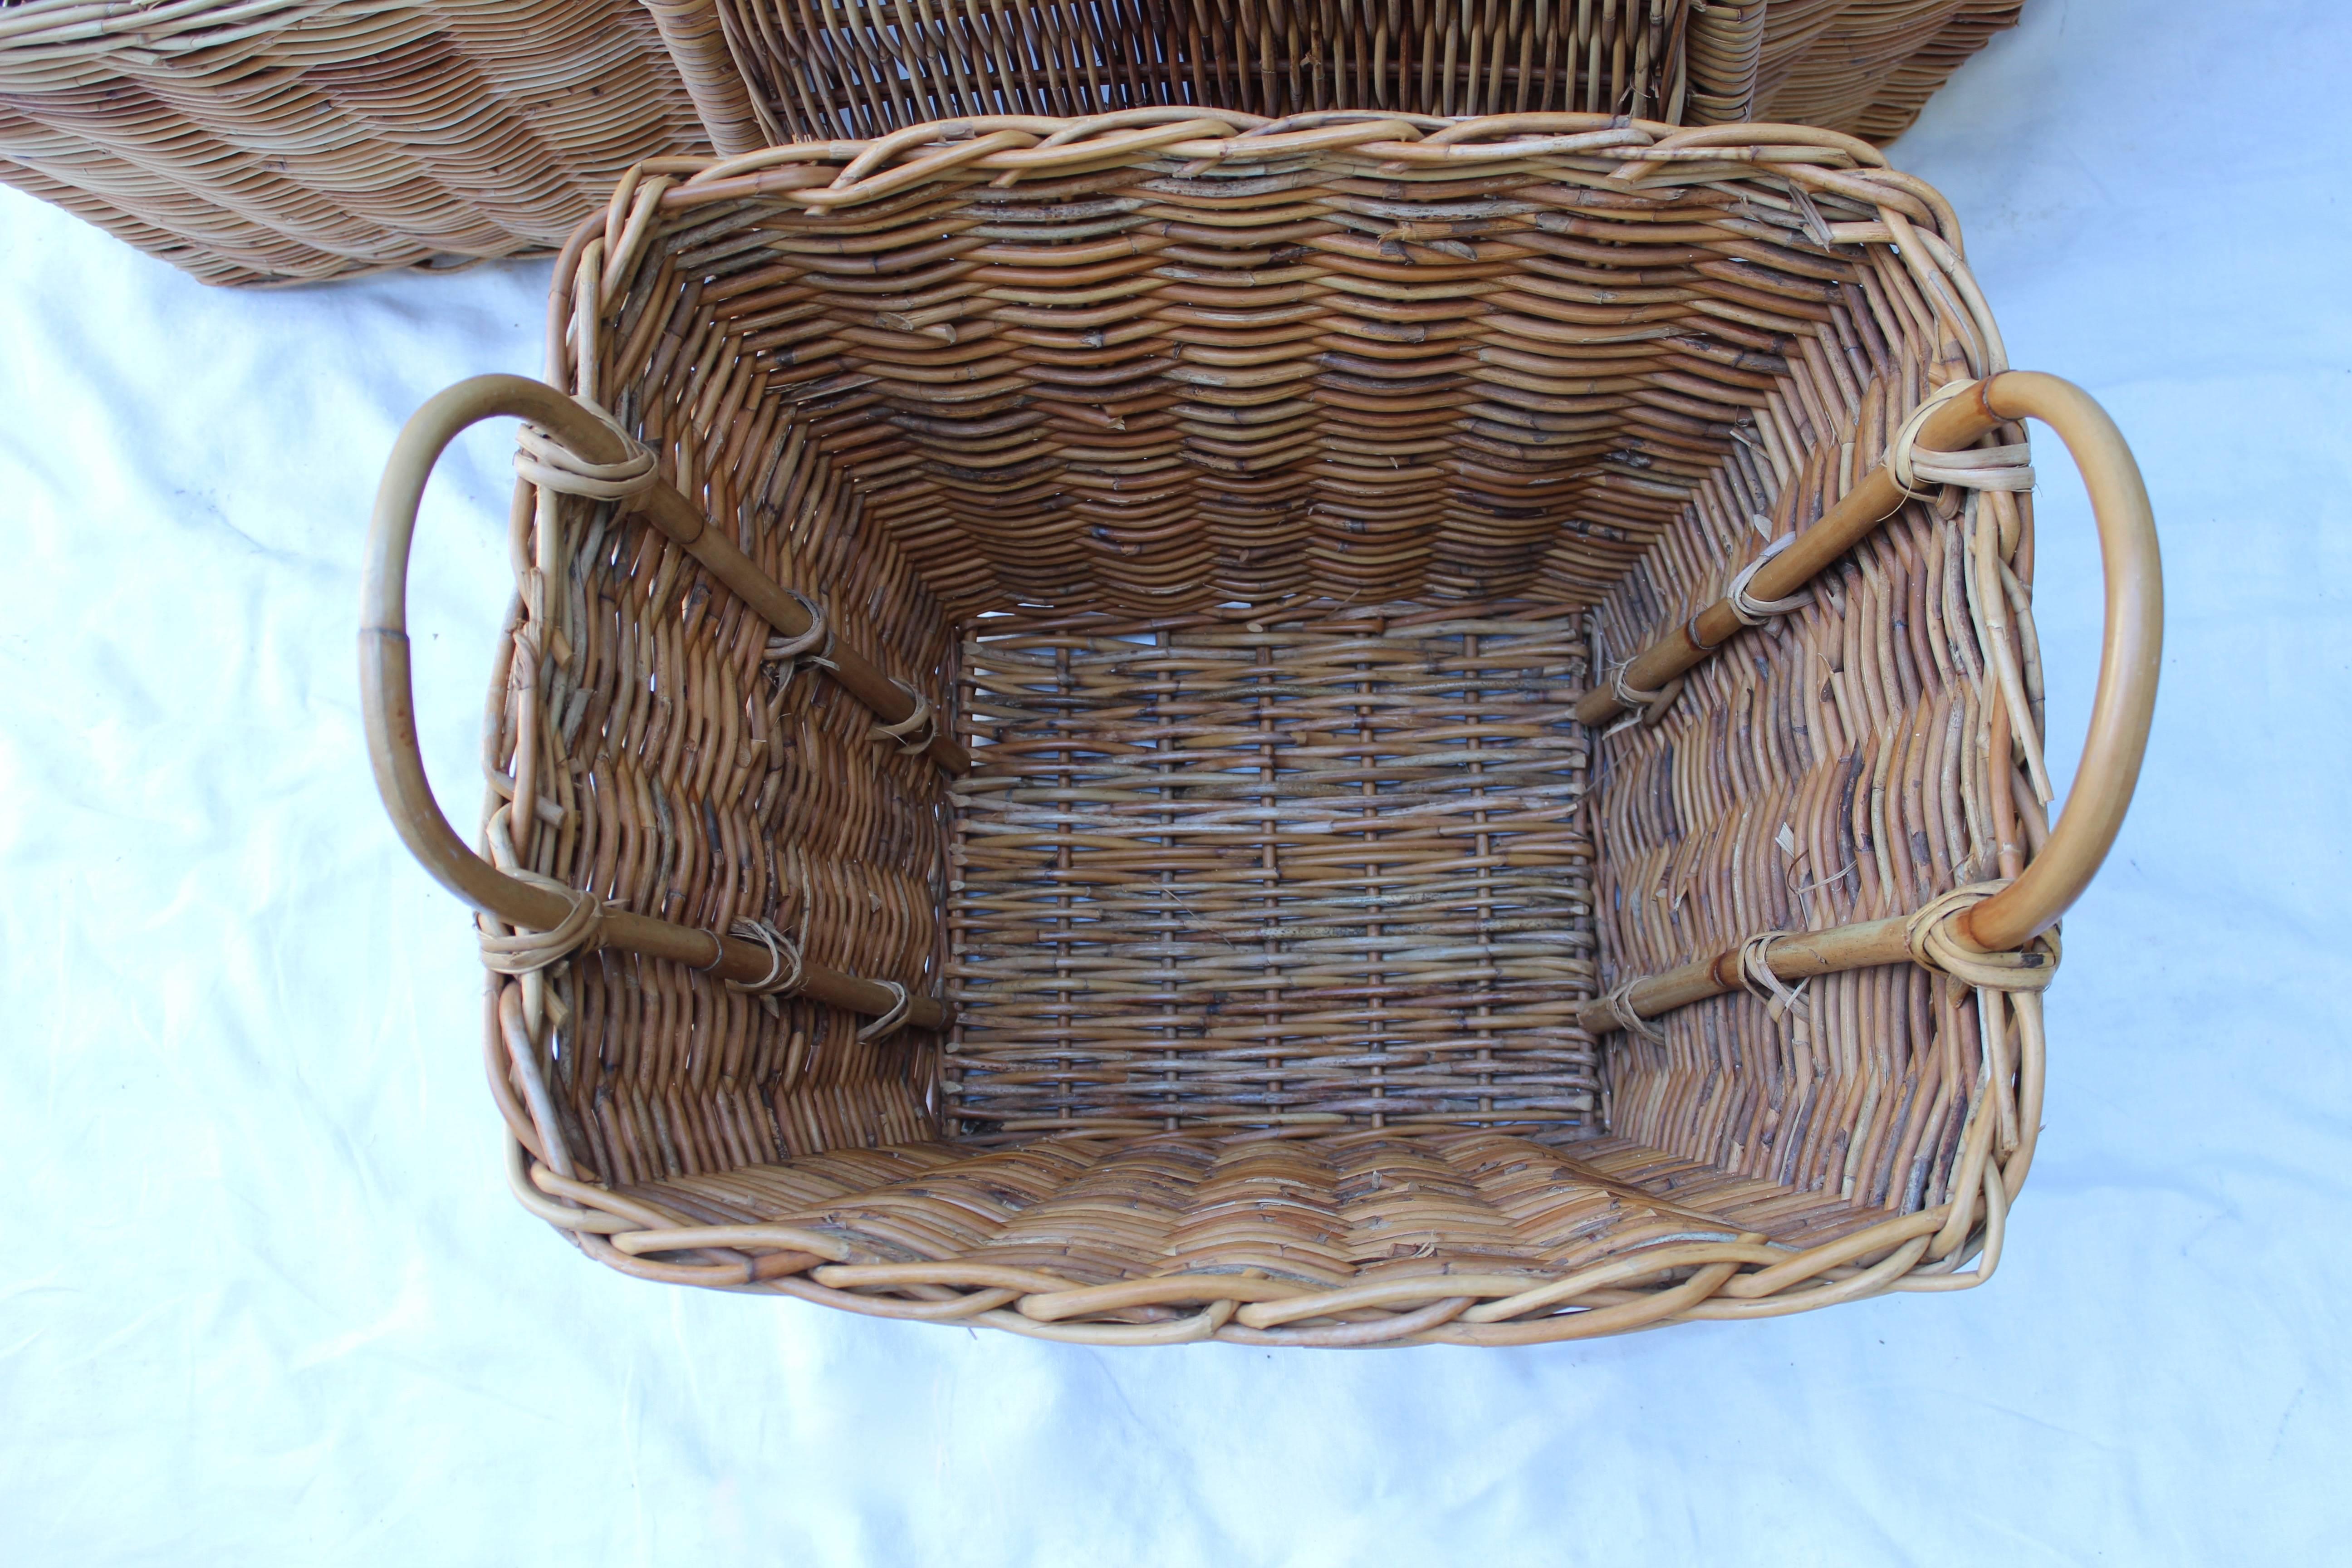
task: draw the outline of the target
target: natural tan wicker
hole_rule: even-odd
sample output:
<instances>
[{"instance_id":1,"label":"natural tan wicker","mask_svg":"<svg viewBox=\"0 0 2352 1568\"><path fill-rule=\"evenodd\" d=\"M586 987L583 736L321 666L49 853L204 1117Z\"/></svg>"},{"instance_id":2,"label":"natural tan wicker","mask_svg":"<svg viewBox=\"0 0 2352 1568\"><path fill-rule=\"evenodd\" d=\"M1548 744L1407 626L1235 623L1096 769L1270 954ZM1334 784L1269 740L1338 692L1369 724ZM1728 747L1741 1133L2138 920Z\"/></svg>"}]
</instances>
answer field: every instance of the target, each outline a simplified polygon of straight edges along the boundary
<instances>
[{"instance_id":1,"label":"natural tan wicker","mask_svg":"<svg viewBox=\"0 0 2352 1568\"><path fill-rule=\"evenodd\" d=\"M632 163L653 154L711 150L654 19L635 0L37 0L0 5L0 179L59 205L209 281L245 284L319 279L391 267L446 264L556 247ZM757 145L756 127L740 112L725 153Z\"/></svg>"},{"instance_id":2,"label":"natural tan wicker","mask_svg":"<svg viewBox=\"0 0 2352 1568\"><path fill-rule=\"evenodd\" d=\"M1926 102L1958 67L1985 46L1993 34L2016 25L2023 0L1771 0L1758 58L1753 110L1759 118L1816 124L1846 131L1879 143L1890 142L1909 127Z\"/></svg>"},{"instance_id":3,"label":"natural tan wicker","mask_svg":"<svg viewBox=\"0 0 2352 1568\"><path fill-rule=\"evenodd\" d=\"M1143 105L1185 103L1276 115L1345 107L1453 115L1559 110L1613 112L1702 125L1755 119L1808 122L1885 142L1905 130L1937 87L1993 33L2014 23L2022 0L1517 0L1207 4L1207 0L941 0L910 7L895 0L668 0L682 9L716 10L769 140L870 135L935 119L992 114L1089 114Z\"/></svg>"},{"instance_id":4,"label":"natural tan wicker","mask_svg":"<svg viewBox=\"0 0 2352 1568\"><path fill-rule=\"evenodd\" d=\"M1946 203L1852 137L1769 124L1697 131L1559 113L1461 121L1139 110L1089 121L989 120L640 170L560 260L547 384L488 376L436 397L403 435L378 500L362 656L377 777L407 842L484 920L489 1064L521 1200L603 1261L636 1275L1094 1342L1519 1343L1978 1283L1990 1274L2039 1131L2054 921L2096 868L2128 800L2154 700L2161 598L2152 523L2131 456L2095 403L2061 380L2011 370ZM402 588L418 495L454 433L497 414L529 420L510 529L519 590L490 692L485 861L439 816L415 747ZM2087 749L2063 817L2047 826L2026 416L2061 434L2088 482L2107 557L2107 639Z\"/></svg>"}]
</instances>

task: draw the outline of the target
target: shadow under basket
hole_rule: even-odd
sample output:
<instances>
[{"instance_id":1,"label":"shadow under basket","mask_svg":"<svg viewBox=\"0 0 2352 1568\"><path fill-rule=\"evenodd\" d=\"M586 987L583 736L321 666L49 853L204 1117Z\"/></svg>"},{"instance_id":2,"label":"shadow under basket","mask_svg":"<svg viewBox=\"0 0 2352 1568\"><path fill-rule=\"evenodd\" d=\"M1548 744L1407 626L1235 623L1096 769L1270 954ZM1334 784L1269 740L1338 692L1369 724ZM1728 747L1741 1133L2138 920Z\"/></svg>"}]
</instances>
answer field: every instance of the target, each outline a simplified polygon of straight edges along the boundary
<instances>
[{"instance_id":1,"label":"shadow under basket","mask_svg":"<svg viewBox=\"0 0 2352 1568\"><path fill-rule=\"evenodd\" d=\"M1427 124L1143 110L1087 121L975 121L633 174L559 261L550 378L481 377L435 398L403 434L378 501L362 651L373 750L393 817L428 868L482 913L489 1065L520 1200L606 1264L638 1276L1097 1343L1522 1343L1976 1284L1990 1275L2039 1126L2054 925L2114 839L2152 711L2162 606L2152 521L2131 455L2098 405L2063 380L2011 370L1948 205L1854 138L1781 125L1705 129L1560 113ZM435 807L415 747L403 600L417 498L448 440L494 415L524 420L511 534L519 591L493 674L478 855ZM2086 751L2057 822L2042 752L2028 416L2065 440L2090 491L2105 555L2107 634Z\"/></svg>"}]
</instances>

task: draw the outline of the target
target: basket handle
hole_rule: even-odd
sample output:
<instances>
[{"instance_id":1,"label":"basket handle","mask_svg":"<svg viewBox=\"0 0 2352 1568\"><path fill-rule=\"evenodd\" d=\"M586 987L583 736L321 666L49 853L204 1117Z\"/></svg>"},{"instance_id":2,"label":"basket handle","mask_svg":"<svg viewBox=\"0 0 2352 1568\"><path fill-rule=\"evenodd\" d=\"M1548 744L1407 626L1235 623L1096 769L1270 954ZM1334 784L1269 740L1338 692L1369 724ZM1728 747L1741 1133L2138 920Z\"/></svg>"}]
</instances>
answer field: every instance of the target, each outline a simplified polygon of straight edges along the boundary
<instances>
[{"instance_id":1,"label":"basket handle","mask_svg":"<svg viewBox=\"0 0 2352 1568\"><path fill-rule=\"evenodd\" d=\"M2053 375L2012 370L1981 381L1975 395L1989 421L2039 419L2062 437L2083 477L2100 538L2105 590L2105 623L2098 678L2084 752L2061 816L2043 847L2012 884L1959 916L1959 934L1984 952L2014 951L2057 921L2091 882L2119 831L2137 784L2152 721L2161 658L2163 597L2161 564L2151 507L2138 467L2120 431L2103 407L2082 388Z\"/></svg>"},{"instance_id":2,"label":"basket handle","mask_svg":"<svg viewBox=\"0 0 2352 1568\"><path fill-rule=\"evenodd\" d=\"M2064 810L2033 860L2006 887L1950 917L1961 942L1985 953L2015 952L2056 921L2086 888L2116 837L2136 785L2151 724L2161 655L2162 579L2152 511L2136 460L2112 420L2090 395L2063 379L2037 373L2002 372L1976 384L1970 394L1951 398L1924 425L1937 449L1962 447L2006 421L2038 418L2061 436L2083 476L2101 540L2105 605L2100 670L2084 750ZM1776 937L1758 956L1783 982L1912 961L1911 917L1894 917ZM1595 1034L1623 1027L1628 1012L1640 1018L1739 989L1744 984L1744 944L1669 971L1625 982L1614 994L1580 1005L1578 1024ZM1839 504L1853 514L1834 523L1827 517L1807 534L1834 534L1813 547L1842 552L1900 505L1881 466ZM1694 637L1686 628L1647 650L1632 667L1637 678L1676 676L1721 645L1722 637ZM1801 561L1761 592L1776 597L1791 592L1818 564ZM1786 567L1794 547L1769 563Z\"/></svg>"},{"instance_id":3,"label":"basket handle","mask_svg":"<svg viewBox=\"0 0 2352 1568\"><path fill-rule=\"evenodd\" d=\"M2013 951L2054 922L2084 889L2114 841L2133 794L2152 721L2161 649L2162 571L2152 513L2140 472L2121 433L2095 400L2070 382L2041 373L2003 371L1974 383L1966 393L1924 408L1916 438L1921 449L1956 453L2006 421L2040 418L2065 442L2084 480L2101 540L2105 601L2100 673L2085 748L2063 817L2034 860L2010 888L1966 911L1960 932L1983 951ZM1902 508L1909 495L1882 461L1780 553L1759 557L1748 590L1758 599L1775 600L1795 593ZM1720 649L1743 624L1733 600L1720 599L1640 651L1611 683L1598 684L1577 704L1578 720L1595 726L1636 705L1647 688L1662 691Z\"/></svg>"},{"instance_id":4,"label":"basket handle","mask_svg":"<svg viewBox=\"0 0 2352 1568\"><path fill-rule=\"evenodd\" d=\"M376 497L364 573L360 647L362 709L373 773L387 811L404 843L436 880L473 907L517 927L551 931L573 911L570 897L505 874L472 850L453 830L431 792L418 744L405 619L406 574L418 509L427 479L442 452L460 432L486 419L509 416L540 426L590 463L618 463L628 455L621 437L572 399L541 382L512 375L484 375L460 383L430 398L406 424L394 443ZM616 909L602 918L602 945L684 963L723 978L755 984L774 973L774 952L761 944ZM899 987L805 965L800 993L814 1000L866 1016L886 1016L903 1007L905 1021L925 1030L944 1027L950 1015L932 998L908 999Z\"/></svg>"}]
</instances>

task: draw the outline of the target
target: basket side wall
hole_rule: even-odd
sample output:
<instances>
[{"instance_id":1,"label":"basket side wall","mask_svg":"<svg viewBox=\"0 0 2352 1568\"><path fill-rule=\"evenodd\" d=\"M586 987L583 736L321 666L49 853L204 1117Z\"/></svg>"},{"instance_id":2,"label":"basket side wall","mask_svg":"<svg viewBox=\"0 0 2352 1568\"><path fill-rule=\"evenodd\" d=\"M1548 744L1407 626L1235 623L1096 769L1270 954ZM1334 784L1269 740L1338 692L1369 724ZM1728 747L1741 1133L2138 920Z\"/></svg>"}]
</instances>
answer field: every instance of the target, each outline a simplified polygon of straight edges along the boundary
<instances>
[{"instance_id":1,"label":"basket side wall","mask_svg":"<svg viewBox=\"0 0 2352 1568\"><path fill-rule=\"evenodd\" d=\"M1978 531L1995 530L2013 576L2005 590L2032 686L2031 500L2003 519L1990 503L1912 502L1813 584L1811 604L1747 630L1695 671L1659 723L1621 725L1601 743L1599 905L1604 985L1715 956L1765 931L1804 931L1913 913L1941 891L2015 873L2025 786L1992 773L2000 709L1972 547ZM1958 983L1907 963L1815 978L1798 1005L1778 1013L1744 991L1677 1009L1655 1022L1660 1042L1616 1034L1606 1057L1610 1131L1728 1171L1905 1212L1944 1201L1967 1121L1986 1104L1989 1026L2014 1031ZM1801 531L1882 458L1891 435L1933 384L1981 372L1986 349L1965 321L1931 305L1903 265L1880 253L1864 273L1867 315L1839 314L1759 410L1752 461L1727 466L1595 613L1600 661L1622 660L1717 600L1767 533ZM2019 1060L2013 1033L1990 1057L2005 1075Z\"/></svg>"},{"instance_id":2,"label":"basket side wall","mask_svg":"<svg viewBox=\"0 0 2352 1568\"><path fill-rule=\"evenodd\" d=\"M644 913L719 931L739 920L765 920L799 942L808 962L934 994L943 956L938 911L945 892L945 795L938 770L872 740L873 716L815 670L770 655L771 630L678 546L637 518L615 519L610 504L562 499L555 571L523 579L544 605L530 624L551 627L536 664L537 771L556 818L537 835L535 869ZM915 1142L933 1136L938 1037L912 1029L876 1041L859 1038L862 1017L804 999L756 1001L677 963L601 951L552 973L564 1008L552 1078L568 1139L604 1180L637 1183L774 1163L834 1148ZM947 622L895 548L865 524L862 502L825 455L784 429L774 404L750 405L735 341L693 313L697 287L666 266L647 268L614 304L617 335L601 349L614 413L659 454L660 469L764 569L832 616L838 643L943 701L951 648ZM511 779L520 700L506 689L495 774Z\"/></svg>"},{"instance_id":3,"label":"basket side wall","mask_svg":"<svg viewBox=\"0 0 2352 1568\"><path fill-rule=\"evenodd\" d=\"M1797 205L1772 176L1733 186L1681 182L1633 190L1611 183L1619 160L1607 150L1482 181L1423 168L1397 174L1370 161L1188 173L1181 161L994 184L962 174L833 216L765 199L685 226L661 242L706 280L705 307L756 363L746 367L851 467L869 508L952 615L1086 609L1158 614L1327 596L1357 605L1525 600L1578 610L1598 602L1725 463L1753 470L1738 424L1822 323L1867 311L1847 258L1815 243L1811 226L1865 213L1831 192Z\"/></svg>"}]
</instances>

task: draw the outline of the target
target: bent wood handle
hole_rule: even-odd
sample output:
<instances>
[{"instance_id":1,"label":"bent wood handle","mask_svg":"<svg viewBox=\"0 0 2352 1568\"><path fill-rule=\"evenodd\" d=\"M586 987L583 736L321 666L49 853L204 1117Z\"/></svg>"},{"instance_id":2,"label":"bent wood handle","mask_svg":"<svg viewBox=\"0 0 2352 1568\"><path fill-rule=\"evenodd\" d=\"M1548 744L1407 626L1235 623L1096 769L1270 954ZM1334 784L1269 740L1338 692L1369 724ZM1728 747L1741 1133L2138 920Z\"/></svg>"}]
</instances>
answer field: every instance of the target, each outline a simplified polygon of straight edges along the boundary
<instances>
[{"instance_id":1,"label":"bent wood handle","mask_svg":"<svg viewBox=\"0 0 2352 1568\"><path fill-rule=\"evenodd\" d=\"M360 656L362 710L374 776L389 815L406 846L436 880L475 908L515 926L551 931L571 912L571 899L508 876L477 854L453 831L431 792L418 745L405 620L406 572L419 503L436 459L458 433L485 419L509 416L541 426L592 462L615 462L626 456L615 436L572 399L542 383L511 375L488 375L462 382L430 399L403 428L388 461L373 515L363 583ZM730 980L755 984L770 973L773 957L764 945L626 911L612 910L602 921L603 945L686 963ZM805 966L802 995L866 1016L886 1015L898 1000L889 987L811 964ZM949 1014L939 1002L923 997L911 1002L907 1020L919 1029L944 1028ZM659 484L646 493L689 505L676 490Z\"/></svg>"},{"instance_id":2,"label":"bent wood handle","mask_svg":"<svg viewBox=\"0 0 2352 1568\"><path fill-rule=\"evenodd\" d=\"M2104 408L2083 389L2061 378L2033 372L2002 372L1979 384L1975 400L1993 420L2039 419L2057 433L2076 462L2091 502L2101 544L2105 595L2101 661L2084 749L2063 811L2043 848L2011 887L1962 912L1958 934L1984 952L2016 950L2057 921L2095 875L2120 828L2137 784L2152 722L2161 658L2163 596L2161 565L2152 510L2139 469L2126 440Z\"/></svg>"}]
</instances>

